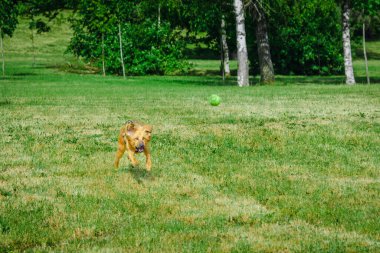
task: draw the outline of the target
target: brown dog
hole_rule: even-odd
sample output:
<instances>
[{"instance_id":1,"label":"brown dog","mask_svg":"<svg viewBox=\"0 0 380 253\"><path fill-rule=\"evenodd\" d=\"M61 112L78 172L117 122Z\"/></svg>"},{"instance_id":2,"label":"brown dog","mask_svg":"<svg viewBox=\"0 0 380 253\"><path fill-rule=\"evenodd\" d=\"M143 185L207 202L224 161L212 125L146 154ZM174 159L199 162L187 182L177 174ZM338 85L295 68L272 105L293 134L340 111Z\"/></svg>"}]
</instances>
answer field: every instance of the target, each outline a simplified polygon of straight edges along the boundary
<instances>
[{"instance_id":1,"label":"brown dog","mask_svg":"<svg viewBox=\"0 0 380 253\"><path fill-rule=\"evenodd\" d=\"M147 171L150 171L152 166L150 150L148 145L151 138L152 126L148 125L143 125L138 123L134 121L129 121L121 128L118 140L118 149L116 154L116 158L114 164L117 169L119 165L119 161L123 155L126 150L127 152L128 158L131 162L132 166L137 166L138 162L134 156L136 153L140 153L144 152L146 159L146 167Z\"/></svg>"}]
</instances>

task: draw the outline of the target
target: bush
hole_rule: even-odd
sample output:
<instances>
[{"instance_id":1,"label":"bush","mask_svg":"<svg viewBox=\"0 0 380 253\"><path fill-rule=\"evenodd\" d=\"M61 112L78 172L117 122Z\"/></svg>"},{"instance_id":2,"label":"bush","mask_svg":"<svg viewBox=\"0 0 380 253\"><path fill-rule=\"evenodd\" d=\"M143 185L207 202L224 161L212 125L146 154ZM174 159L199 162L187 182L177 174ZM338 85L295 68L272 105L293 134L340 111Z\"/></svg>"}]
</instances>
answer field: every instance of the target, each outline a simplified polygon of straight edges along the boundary
<instances>
[{"instance_id":1,"label":"bush","mask_svg":"<svg viewBox=\"0 0 380 253\"><path fill-rule=\"evenodd\" d=\"M167 74L173 74L188 71L189 65L183 58L184 42L176 31L171 30L169 23L165 22L159 25L151 20L147 20L139 24L128 22L121 25L122 32L123 56L127 75ZM101 33L89 32L76 22L78 21L73 21L74 35L70 43L68 50L78 57L82 57L99 67L102 65L102 37ZM104 35L105 64L108 73L121 74L120 49L117 24L109 29Z\"/></svg>"}]
</instances>

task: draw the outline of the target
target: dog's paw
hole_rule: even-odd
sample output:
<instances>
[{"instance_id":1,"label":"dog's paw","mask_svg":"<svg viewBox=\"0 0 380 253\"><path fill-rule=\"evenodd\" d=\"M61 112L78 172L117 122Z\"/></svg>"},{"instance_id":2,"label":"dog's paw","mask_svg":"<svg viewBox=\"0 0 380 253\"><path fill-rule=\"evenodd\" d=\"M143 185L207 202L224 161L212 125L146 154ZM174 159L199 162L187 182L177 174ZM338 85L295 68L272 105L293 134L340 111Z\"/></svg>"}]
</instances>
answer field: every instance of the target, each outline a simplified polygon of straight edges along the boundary
<instances>
[{"instance_id":1,"label":"dog's paw","mask_svg":"<svg viewBox=\"0 0 380 253\"><path fill-rule=\"evenodd\" d=\"M135 162L131 162L131 166L134 167L134 168L139 166L139 162L137 161L133 161Z\"/></svg>"}]
</instances>

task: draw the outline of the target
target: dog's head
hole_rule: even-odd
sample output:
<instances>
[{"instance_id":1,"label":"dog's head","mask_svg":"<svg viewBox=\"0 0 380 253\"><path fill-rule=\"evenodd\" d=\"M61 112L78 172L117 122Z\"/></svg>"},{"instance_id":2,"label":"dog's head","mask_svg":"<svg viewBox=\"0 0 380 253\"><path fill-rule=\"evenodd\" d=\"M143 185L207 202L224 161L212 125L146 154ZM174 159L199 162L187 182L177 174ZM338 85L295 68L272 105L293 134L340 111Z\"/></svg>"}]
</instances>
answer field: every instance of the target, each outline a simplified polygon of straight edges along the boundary
<instances>
[{"instance_id":1,"label":"dog's head","mask_svg":"<svg viewBox=\"0 0 380 253\"><path fill-rule=\"evenodd\" d=\"M140 153L144 151L149 142L151 138L152 126L148 125L142 125L135 122L130 121L126 123L126 135L128 142L131 147L135 149L135 153L136 152Z\"/></svg>"}]
</instances>

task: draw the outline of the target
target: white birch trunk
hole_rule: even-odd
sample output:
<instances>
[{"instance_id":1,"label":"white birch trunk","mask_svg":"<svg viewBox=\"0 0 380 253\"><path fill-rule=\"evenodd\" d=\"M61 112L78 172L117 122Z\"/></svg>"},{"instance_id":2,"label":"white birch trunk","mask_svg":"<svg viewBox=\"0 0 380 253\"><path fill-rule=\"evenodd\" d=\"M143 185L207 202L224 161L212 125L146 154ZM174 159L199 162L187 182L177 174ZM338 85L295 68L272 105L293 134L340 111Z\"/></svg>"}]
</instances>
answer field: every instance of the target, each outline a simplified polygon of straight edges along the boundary
<instances>
[{"instance_id":1,"label":"white birch trunk","mask_svg":"<svg viewBox=\"0 0 380 253\"><path fill-rule=\"evenodd\" d=\"M2 28L0 28L0 45L1 49L2 61L2 75L4 78L5 74L5 63L4 54L3 43Z\"/></svg>"},{"instance_id":2,"label":"white birch trunk","mask_svg":"<svg viewBox=\"0 0 380 253\"><path fill-rule=\"evenodd\" d=\"M242 0L234 0L234 7L236 19L236 26L237 48L238 71L237 82L238 80L238 86L241 87L245 86L249 86L249 81L248 60L248 56L246 40L245 24L244 9Z\"/></svg>"},{"instance_id":3,"label":"white birch trunk","mask_svg":"<svg viewBox=\"0 0 380 253\"><path fill-rule=\"evenodd\" d=\"M125 73L125 69L123 55L122 39L121 32L121 26L119 22L118 26L119 30L119 36L120 52L120 59L122 67L123 77L124 78L126 77Z\"/></svg>"},{"instance_id":4,"label":"white birch trunk","mask_svg":"<svg viewBox=\"0 0 380 253\"><path fill-rule=\"evenodd\" d=\"M231 74L230 75L229 56L229 50L227 42L227 37L225 27L225 19L224 15L222 15L221 26L221 37L222 55L222 64L224 77L229 78Z\"/></svg>"},{"instance_id":5,"label":"white birch trunk","mask_svg":"<svg viewBox=\"0 0 380 253\"><path fill-rule=\"evenodd\" d=\"M368 63L366 50L365 33L365 25L363 22L363 52L365 61L366 73L367 80L367 84L370 84L370 80L368 67Z\"/></svg>"},{"instance_id":6,"label":"white birch trunk","mask_svg":"<svg viewBox=\"0 0 380 253\"><path fill-rule=\"evenodd\" d=\"M351 51L350 36L350 13L349 0L344 0L343 7L343 15L342 22L343 30L342 34L343 40L344 62L345 68L346 84L351 85L355 84L355 80L354 76Z\"/></svg>"},{"instance_id":7,"label":"white birch trunk","mask_svg":"<svg viewBox=\"0 0 380 253\"><path fill-rule=\"evenodd\" d=\"M102 33L102 70L103 76L106 76L105 67L105 59L104 44L104 33Z\"/></svg>"}]
</instances>

